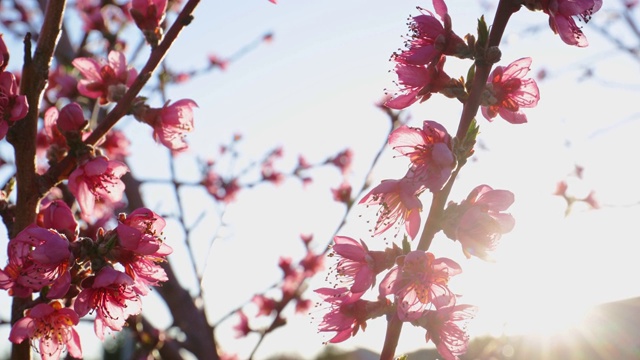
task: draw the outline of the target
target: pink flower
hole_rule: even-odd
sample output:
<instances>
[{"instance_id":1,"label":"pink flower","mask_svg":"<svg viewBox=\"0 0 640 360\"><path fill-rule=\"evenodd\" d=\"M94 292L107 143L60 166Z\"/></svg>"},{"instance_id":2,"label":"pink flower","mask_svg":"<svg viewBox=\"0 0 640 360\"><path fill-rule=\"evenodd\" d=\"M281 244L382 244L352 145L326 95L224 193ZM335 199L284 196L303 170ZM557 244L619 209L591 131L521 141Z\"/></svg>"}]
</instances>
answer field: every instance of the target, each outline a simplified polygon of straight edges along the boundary
<instances>
[{"instance_id":1,"label":"pink flower","mask_svg":"<svg viewBox=\"0 0 640 360\"><path fill-rule=\"evenodd\" d=\"M152 127L155 140L161 143L168 148L174 151L179 152L186 150L188 146L184 140L185 133L189 132L193 130L193 108L198 106L193 100L187 99L182 99L171 105L166 105L161 108L149 108L138 118Z\"/></svg>"},{"instance_id":2,"label":"pink flower","mask_svg":"<svg viewBox=\"0 0 640 360\"><path fill-rule=\"evenodd\" d=\"M91 58L76 58L72 63L80 72L85 77L78 84L78 91L83 95L89 98L98 99L101 105L113 102L118 101L130 86L131 86L137 75L137 71L132 68L128 69L125 57L122 52L114 51L110 51L107 62L101 61L97 61Z\"/></svg>"},{"instance_id":3,"label":"pink flower","mask_svg":"<svg viewBox=\"0 0 640 360\"><path fill-rule=\"evenodd\" d=\"M63 308L61 304L56 301L51 304L39 303L27 311L24 317L19 320L13 325L8 339L14 343L20 343L27 338L31 339L32 346L37 349L43 360L56 360L60 358L62 352L65 347L69 353L73 358L82 358L82 353L79 335L74 327L80 321L77 313L69 308Z\"/></svg>"},{"instance_id":4,"label":"pink flower","mask_svg":"<svg viewBox=\"0 0 640 360\"><path fill-rule=\"evenodd\" d=\"M404 223L406 232L411 239L415 238L419 230L421 224L420 215L422 208L422 204L417 195L420 189L412 182L405 179L396 180L388 179L382 181L379 185L372 189L365 197L360 200L360 204L374 205L379 204L380 208L377 214L378 217L374 229L374 236L378 235L388 230L397 223L402 224Z\"/></svg>"},{"instance_id":5,"label":"pink flower","mask_svg":"<svg viewBox=\"0 0 640 360\"><path fill-rule=\"evenodd\" d=\"M246 337L244 336L246 336L253 331L250 327L249 325L248 318L241 309L236 313L238 314L240 318L240 322L232 328L237 331L236 338Z\"/></svg>"},{"instance_id":6,"label":"pink flower","mask_svg":"<svg viewBox=\"0 0 640 360\"><path fill-rule=\"evenodd\" d=\"M580 47L584 47L588 46L588 42L579 26L575 23L574 16L585 23L589 22L593 14L601 8L602 4L602 0L547 0L535 5L533 10L540 9L549 15L549 24L554 33L559 34L561 38L566 44Z\"/></svg>"},{"instance_id":7,"label":"pink flower","mask_svg":"<svg viewBox=\"0 0 640 360\"><path fill-rule=\"evenodd\" d=\"M324 253L316 254L307 246L307 252L304 258L300 261L300 265L304 270L304 277L310 277L323 270L324 268Z\"/></svg>"},{"instance_id":8,"label":"pink flower","mask_svg":"<svg viewBox=\"0 0 640 360\"><path fill-rule=\"evenodd\" d=\"M116 229L120 246L113 249L112 256L124 266L126 274L134 280L134 290L141 295L147 295L150 286L159 286L161 282L168 281L167 273L157 264L164 261L168 255L172 253L172 248L165 244L160 237L166 223L164 219L149 209L139 207L126 217L123 213L119 217L119 223Z\"/></svg>"},{"instance_id":9,"label":"pink flower","mask_svg":"<svg viewBox=\"0 0 640 360\"><path fill-rule=\"evenodd\" d=\"M435 258L432 253L421 251L411 251L407 255L397 258L398 265L389 272L379 285L380 295L385 297L393 294L397 299L397 312L400 319L404 321L411 321L420 318L424 310L436 300L440 303L455 304L455 296L449 289L447 285L450 277L462 272L460 266L452 260L445 258Z\"/></svg>"},{"instance_id":10,"label":"pink flower","mask_svg":"<svg viewBox=\"0 0 640 360\"><path fill-rule=\"evenodd\" d=\"M58 128L62 133L69 132L80 132L86 127L88 122L85 120L84 113L82 109L78 103L72 102L63 107L59 112L56 124Z\"/></svg>"},{"instance_id":11,"label":"pink flower","mask_svg":"<svg viewBox=\"0 0 640 360\"><path fill-rule=\"evenodd\" d=\"M427 12L421 15L413 17L409 24L410 30L412 33L408 42L409 49L403 51L399 54L394 54L393 59L400 63L415 65L425 65L439 59L441 55L458 55L460 56L469 52L463 39L462 39L452 31L450 18L447 7L443 0L434 0L433 5L436 12L441 21L439 21L429 10L419 9Z\"/></svg>"},{"instance_id":12,"label":"pink flower","mask_svg":"<svg viewBox=\"0 0 640 360\"><path fill-rule=\"evenodd\" d=\"M445 212L445 221L442 229L449 238L460 241L466 256L470 257L472 255L486 259L489 251L494 250L497 246L502 234L510 232L515 224L514 218L509 213L503 213L514 201L514 194L506 190L495 190L487 185L481 185L472 190L468 197L458 205L451 203Z\"/></svg>"},{"instance_id":13,"label":"pink flower","mask_svg":"<svg viewBox=\"0 0 640 360\"><path fill-rule=\"evenodd\" d=\"M466 331L466 326L470 319L474 317L477 311L477 307L470 305L457 305L438 308L437 310L427 310L422 317L412 322L416 326L420 326L426 329L426 341L432 340L438 351L444 360L457 360L459 355L466 353L468 345L469 337Z\"/></svg>"},{"instance_id":14,"label":"pink flower","mask_svg":"<svg viewBox=\"0 0 640 360\"><path fill-rule=\"evenodd\" d=\"M119 179L130 169L123 163L116 160L110 160L103 156L98 156L78 166L70 175L68 181L68 186L70 191L77 199L84 217L88 216L92 214L97 201L104 200L111 202L117 202L121 200L124 192L125 184Z\"/></svg>"},{"instance_id":15,"label":"pink flower","mask_svg":"<svg viewBox=\"0 0 640 360\"><path fill-rule=\"evenodd\" d=\"M333 198L335 201L343 203L348 205L351 201L351 193L352 189L351 185L347 182L343 182L339 187L334 189L332 188L331 190L333 194Z\"/></svg>"},{"instance_id":16,"label":"pink flower","mask_svg":"<svg viewBox=\"0 0 640 360\"><path fill-rule=\"evenodd\" d=\"M165 16L168 0L131 0L131 6L130 13L138 28L144 31L155 31L161 24Z\"/></svg>"},{"instance_id":17,"label":"pink flower","mask_svg":"<svg viewBox=\"0 0 640 360\"><path fill-rule=\"evenodd\" d=\"M69 206L63 200L54 200L44 205L40 210L37 217L37 225L44 228L53 229L66 236L69 241L72 241L76 239L78 232L78 224Z\"/></svg>"},{"instance_id":18,"label":"pink flower","mask_svg":"<svg viewBox=\"0 0 640 360\"><path fill-rule=\"evenodd\" d=\"M46 297L57 298L65 295L70 285L70 279L69 268L72 263L72 255L69 249L69 243L67 239L54 230L41 228L31 224L8 242L8 263L4 270L0 270L0 288L9 290L10 295L21 297L29 296L35 291L39 291L47 286L51 287Z\"/></svg>"},{"instance_id":19,"label":"pink flower","mask_svg":"<svg viewBox=\"0 0 640 360\"><path fill-rule=\"evenodd\" d=\"M281 288L284 298L294 298L299 289L300 285L304 278L304 274L296 268L297 267L292 266L292 262L291 258L285 257L281 257L278 264L283 272L283 280Z\"/></svg>"},{"instance_id":20,"label":"pink flower","mask_svg":"<svg viewBox=\"0 0 640 360\"><path fill-rule=\"evenodd\" d=\"M350 171L353 158L353 151L350 149L346 149L339 153L334 157L327 160L327 162L333 164L341 170L342 174L346 174Z\"/></svg>"},{"instance_id":21,"label":"pink flower","mask_svg":"<svg viewBox=\"0 0 640 360\"><path fill-rule=\"evenodd\" d=\"M504 119L513 124L527 123L527 116L522 112L521 108L531 108L536 106L540 98L538 87L534 79L530 78L524 79L524 76L529 72L531 63L531 58L522 58L513 62L505 68L502 66L496 66L490 75L483 95L482 106L482 113L486 119L490 121L499 114Z\"/></svg>"},{"instance_id":22,"label":"pink flower","mask_svg":"<svg viewBox=\"0 0 640 360\"><path fill-rule=\"evenodd\" d=\"M361 295L375 284L375 279L376 273L374 267L374 260L366 245L361 241L359 242L351 238L342 236L334 236L333 252L340 257L336 266L337 275L347 277L352 283L350 290L354 295L352 299L357 300Z\"/></svg>"},{"instance_id":23,"label":"pink flower","mask_svg":"<svg viewBox=\"0 0 640 360\"><path fill-rule=\"evenodd\" d=\"M51 70L49 74L47 87L45 91L46 97L51 103L55 103L57 99L61 97L70 98L74 98L78 95L77 88L77 82L76 78L68 73L64 66L58 65L56 68Z\"/></svg>"},{"instance_id":24,"label":"pink flower","mask_svg":"<svg viewBox=\"0 0 640 360\"><path fill-rule=\"evenodd\" d=\"M216 68L216 67L223 71L226 70L229 64L229 61L221 58L214 54L210 54L208 57L209 63L211 68Z\"/></svg>"},{"instance_id":25,"label":"pink flower","mask_svg":"<svg viewBox=\"0 0 640 360\"><path fill-rule=\"evenodd\" d=\"M227 180L211 169L202 181L202 184L210 195L211 195L217 200L226 203L230 203L234 201L238 192L242 189L237 179Z\"/></svg>"},{"instance_id":26,"label":"pink flower","mask_svg":"<svg viewBox=\"0 0 640 360\"><path fill-rule=\"evenodd\" d=\"M10 126L15 122L20 120L26 116L29 106L25 95L18 95L18 87L16 79L12 73L4 71L5 72L0 73L0 139L3 139L6 135Z\"/></svg>"},{"instance_id":27,"label":"pink flower","mask_svg":"<svg viewBox=\"0 0 640 360\"><path fill-rule=\"evenodd\" d=\"M451 136L447 132L445 128L437 122L427 120L423 122L423 129L415 128L404 125L393 131L389 137L389 144L394 149L410 159L412 166L405 177L408 180L415 182L422 188L426 188L433 192L440 190L449 178L455 165L455 158L452 152Z\"/></svg>"},{"instance_id":28,"label":"pink flower","mask_svg":"<svg viewBox=\"0 0 640 360\"><path fill-rule=\"evenodd\" d=\"M400 94L393 94L392 98L383 104L389 108L399 110L403 109L418 101L423 102L429 99L433 93L441 92L449 83L451 79L443 70L446 57L443 56L437 61L432 62L427 66L398 63L394 69L398 77L399 88Z\"/></svg>"},{"instance_id":29,"label":"pink flower","mask_svg":"<svg viewBox=\"0 0 640 360\"><path fill-rule=\"evenodd\" d=\"M324 315L319 327L319 332L337 332L329 341L331 343L338 343L344 341L350 337L355 335L360 329L364 330L366 327L366 320L375 317L383 315L388 306L388 302L384 300L374 302L363 300L353 300L349 292L346 288L321 288L315 290L329 306L328 312Z\"/></svg>"},{"instance_id":30,"label":"pink flower","mask_svg":"<svg viewBox=\"0 0 640 360\"><path fill-rule=\"evenodd\" d=\"M105 151L108 158L123 161L125 157L130 156L129 147L131 144L127 138L123 131L117 129L113 129L108 132L103 142L98 145Z\"/></svg>"},{"instance_id":31,"label":"pink flower","mask_svg":"<svg viewBox=\"0 0 640 360\"><path fill-rule=\"evenodd\" d=\"M96 276L85 279L82 284L83 289L77 297L74 303L74 308L80 317L85 316L90 310L95 310L96 314L94 325L94 330L96 335L100 340L104 340L105 330L108 328L114 331L120 331L124 325L129 316L141 313L141 302L139 296L133 289L134 282L129 276L110 267L105 267L100 270Z\"/></svg>"},{"instance_id":32,"label":"pink flower","mask_svg":"<svg viewBox=\"0 0 640 360\"><path fill-rule=\"evenodd\" d=\"M271 298L269 298L261 294L253 296L252 301L259 309L257 316L262 316L260 315L268 316L275 311L278 305L277 301Z\"/></svg>"}]
</instances>

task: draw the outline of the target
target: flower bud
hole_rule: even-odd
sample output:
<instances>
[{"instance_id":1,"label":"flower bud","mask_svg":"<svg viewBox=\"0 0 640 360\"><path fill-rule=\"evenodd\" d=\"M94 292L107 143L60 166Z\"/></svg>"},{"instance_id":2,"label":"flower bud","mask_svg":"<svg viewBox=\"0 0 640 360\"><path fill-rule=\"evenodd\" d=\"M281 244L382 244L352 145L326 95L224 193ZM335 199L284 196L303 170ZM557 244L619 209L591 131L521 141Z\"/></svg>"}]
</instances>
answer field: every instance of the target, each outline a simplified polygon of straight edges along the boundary
<instances>
[{"instance_id":1,"label":"flower bud","mask_svg":"<svg viewBox=\"0 0 640 360\"><path fill-rule=\"evenodd\" d=\"M57 121L57 125L58 129L62 132L79 132L83 130L86 126L88 122L85 120L83 111L79 104L74 102L67 105L60 110L59 115Z\"/></svg>"}]
</instances>

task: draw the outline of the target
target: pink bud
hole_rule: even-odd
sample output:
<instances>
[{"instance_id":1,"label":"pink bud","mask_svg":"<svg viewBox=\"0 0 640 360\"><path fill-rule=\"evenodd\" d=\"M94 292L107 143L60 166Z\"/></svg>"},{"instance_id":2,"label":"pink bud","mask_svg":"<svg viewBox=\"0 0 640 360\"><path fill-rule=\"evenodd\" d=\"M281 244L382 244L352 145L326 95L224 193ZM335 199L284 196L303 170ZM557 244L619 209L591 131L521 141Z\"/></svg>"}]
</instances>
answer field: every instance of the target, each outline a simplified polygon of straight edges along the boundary
<instances>
[{"instance_id":1,"label":"pink bud","mask_svg":"<svg viewBox=\"0 0 640 360\"><path fill-rule=\"evenodd\" d=\"M131 0L131 8L130 12L137 26L142 30L153 31L159 27L165 16L168 0Z\"/></svg>"},{"instance_id":2,"label":"pink bud","mask_svg":"<svg viewBox=\"0 0 640 360\"><path fill-rule=\"evenodd\" d=\"M63 200L55 200L41 209L37 217L37 224L41 227L56 230L67 237L70 241L75 239L78 231L78 225L72 212L68 205Z\"/></svg>"},{"instance_id":3,"label":"pink bud","mask_svg":"<svg viewBox=\"0 0 640 360\"><path fill-rule=\"evenodd\" d=\"M86 126L87 122L84 117L84 113L82 109L78 103L72 102L64 107L60 110L57 122L57 128L62 132L79 132Z\"/></svg>"}]
</instances>

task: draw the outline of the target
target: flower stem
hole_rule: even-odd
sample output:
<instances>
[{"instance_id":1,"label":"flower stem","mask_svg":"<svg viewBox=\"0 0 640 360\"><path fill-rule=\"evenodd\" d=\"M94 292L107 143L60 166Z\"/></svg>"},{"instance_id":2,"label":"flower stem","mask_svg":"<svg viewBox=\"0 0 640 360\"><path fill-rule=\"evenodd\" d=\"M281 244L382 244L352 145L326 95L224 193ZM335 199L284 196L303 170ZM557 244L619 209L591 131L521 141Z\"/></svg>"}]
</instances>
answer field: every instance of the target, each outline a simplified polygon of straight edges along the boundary
<instances>
[{"instance_id":1,"label":"flower stem","mask_svg":"<svg viewBox=\"0 0 640 360\"><path fill-rule=\"evenodd\" d=\"M403 323L398 317L395 311L388 317L387 329L386 331L384 345L380 356L380 360L393 360L395 357L395 352L399 339Z\"/></svg>"},{"instance_id":2,"label":"flower stem","mask_svg":"<svg viewBox=\"0 0 640 360\"><path fill-rule=\"evenodd\" d=\"M456 135L455 141L462 142L469 128L479 109L481 96L488 78L492 65L484 61L476 61L475 75L469 92L469 96L464 105ZM432 202L426 222L417 248L424 251L428 250L435 235L441 229L440 221L449 195L454 182L462 166L458 165L445 185L441 190L434 193ZM520 2L511 0L501 0L498 5L493 24L491 27L487 48L499 45L509 19L514 12L518 11L521 5Z\"/></svg>"}]
</instances>

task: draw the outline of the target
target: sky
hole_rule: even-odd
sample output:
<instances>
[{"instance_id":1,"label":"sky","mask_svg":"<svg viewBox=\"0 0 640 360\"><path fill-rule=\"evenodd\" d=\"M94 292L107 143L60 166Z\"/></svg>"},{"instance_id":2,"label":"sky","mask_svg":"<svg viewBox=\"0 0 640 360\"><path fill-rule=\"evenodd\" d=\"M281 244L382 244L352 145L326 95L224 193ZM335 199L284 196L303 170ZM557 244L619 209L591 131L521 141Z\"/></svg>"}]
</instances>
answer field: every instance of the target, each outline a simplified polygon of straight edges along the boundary
<instances>
[{"instance_id":1,"label":"sky","mask_svg":"<svg viewBox=\"0 0 640 360\"><path fill-rule=\"evenodd\" d=\"M479 183L514 192L517 201L510 209L517 227L503 238L492 263L464 258L458 245L440 235L434 240L433 253L459 261L464 271L450 285L462 293L464 302L480 306L478 317L469 327L472 334L552 333L579 319L591 305L640 295L640 291L625 280L640 270L634 255L638 247L634 221L640 216L637 160L631 148L640 129L636 110L637 88L637 64L618 51L587 24L584 29L591 46L581 49L568 46L549 30L545 14L522 11L514 15L506 30L501 66L528 55L533 58L531 77L544 70L548 76L539 83L541 99L536 109L527 109L529 123L515 126L499 119L490 123L479 117L481 147L462 171L449 199L460 202ZM169 99L192 98L198 103L195 131L187 137L192 151L179 157L179 177L185 181L197 179L197 158L216 158L218 147L237 133L242 134L240 166L281 145L284 151L281 167L292 169L299 153L317 163L348 147L354 151L354 163L348 177L355 189L362 187L377 150L385 143L390 121L374 105L387 90L394 91L391 53L402 47L408 16L419 14L415 6L432 9L430 1L280 0L276 6L265 0L201 1L192 23L184 31L166 61L170 68L185 71L206 66L208 53L226 58L265 33L273 32L273 41L256 47L223 70L211 72L169 90ZM332 200L330 190L343 180L335 169L314 170L314 182L304 189L294 178L279 186L264 184L245 191L226 209L222 224L216 215L219 209L198 188L184 189L183 197L191 202L185 212L189 224L205 213L194 244L198 269L202 272L206 311L214 322L281 278L277 263L280 255L299 259L305 254L299 235L313 233L315 249L324 249L344 215L344 207ZM316 332L317 323L308 316L290 314L288 326L267 337L255 357L260 360L280 351L291 351L310 359L328 338ZM167 179L166 151L152 142L143 126L128 119L121 126L132 135L131 169L141 179ZM437 95L425 103L412 106L405 114L409 125L420 126L423 120L437 120L453 134L461 111L458 103ZM455 30L460 36L475 30L475 19L483 12L490 23L494 9L483 10L479 2L447 1ZM602 208L595 211L578 205L566 218L564 200L552 195L559 180L569 180L571 190L583 196L593 189ZM235 340L235 316L220 325L216 334L223 349L244 359L255 344L256 336ZM402 176L408 163L387 150L371 172L371 183ZM340 345L345 349L362 346L379 352L384 332L384 319L372 320L366 331ZM194 289L197 285L181 245L179 226L170 221L167 235L176 234L172 259L183 282ZM159 212L171 212L176 202L164 186L156 184L143 188L150 207ZM366 210L357 208L339 234L356 238L367 238ZM399 353L425 347L423 331L406 326L402 334ZM448 60L446 70L453 77L465 74L469 63ZM143 302L159 314L164 310L153 294ZM310 282L310 289L326 286L323 273ZM577 164L585 168L582 181L570 176ZM169 317L153 316L158 326L167 326ZM595 67L595 77L583 79L586 67ZM607 2L597 17L618 5ZM429 194L421 199L428 209ZM209 248L214 232L218 236Z\"/></svg>"}]
</instances>

